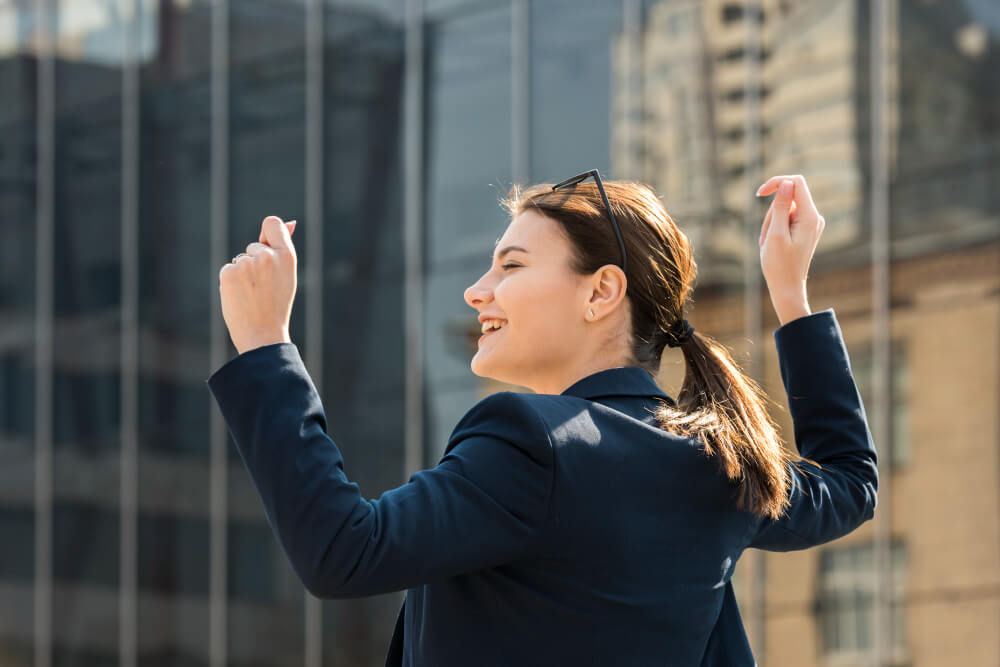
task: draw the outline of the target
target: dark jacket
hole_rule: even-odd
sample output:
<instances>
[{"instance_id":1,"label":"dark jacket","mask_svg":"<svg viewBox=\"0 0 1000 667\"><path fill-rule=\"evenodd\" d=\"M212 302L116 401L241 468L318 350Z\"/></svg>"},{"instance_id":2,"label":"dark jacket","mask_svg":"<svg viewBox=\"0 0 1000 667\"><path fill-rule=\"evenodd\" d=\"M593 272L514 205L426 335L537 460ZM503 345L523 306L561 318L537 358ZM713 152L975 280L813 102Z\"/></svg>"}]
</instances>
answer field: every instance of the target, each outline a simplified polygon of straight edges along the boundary
<instances>
[{"instance_id":1,"label":"dark jacket","mask_svg":"<svg viewBox=\"0 0 1000 667\"><path fill-rule=\"evenodd\" d=\"M458 423L437 466L414 473L408 482L369 501L345 475L340 451L328 435L321 401L293 343L275 344L249 351L226 363L207 380L261 497L272 529L306 588L319 598L344 598L407 590L388 657L389 663L413 666L578 665L755 665L729 580L740 555L748 547L779 551L802 549L843 536L874 515L877 486L876 454L835 315L830 309L791 322L774 332L799 452L823 465L792 469L791 508L781 520L763 520L735 507L734 488L694 439L672 435L656 426L653 413L660 401L672 402L646 371L636 366L606 369L579 380L560 395L501 392L478 401Z\"/></svg>"}]
</instances>

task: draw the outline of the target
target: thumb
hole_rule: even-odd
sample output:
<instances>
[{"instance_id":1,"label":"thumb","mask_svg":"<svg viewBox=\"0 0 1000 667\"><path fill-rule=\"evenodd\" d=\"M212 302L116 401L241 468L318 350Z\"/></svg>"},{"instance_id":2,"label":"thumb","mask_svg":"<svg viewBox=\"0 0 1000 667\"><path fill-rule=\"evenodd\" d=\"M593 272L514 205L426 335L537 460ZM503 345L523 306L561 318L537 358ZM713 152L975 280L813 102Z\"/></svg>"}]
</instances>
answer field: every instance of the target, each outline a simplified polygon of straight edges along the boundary
<instances>
[{"instance_id":1,"label":"thumb","mask_svg":"<svg viewBox=\"0 0 1000 667\"><path fill-rule=\"evenodd\" d=\"M794 191L794 183L790 180L786 179L781 181L775 198L773 204L773 209L770 232L772 234L779 234L783 239L790 240L789 223L790 211L793 199Z\"/></svg>"},{"instance_id":2,"label":"thumb","mask_svg":"<svg viewBox=\"0 0 1000 667\"><path fill-rule=\"evenodd\" d=\"M294 252L293 246L288 228L278 216L269 216L262 222L261 240L271 247L277 249L285 249Z\"/></svg>"}]
</instances>

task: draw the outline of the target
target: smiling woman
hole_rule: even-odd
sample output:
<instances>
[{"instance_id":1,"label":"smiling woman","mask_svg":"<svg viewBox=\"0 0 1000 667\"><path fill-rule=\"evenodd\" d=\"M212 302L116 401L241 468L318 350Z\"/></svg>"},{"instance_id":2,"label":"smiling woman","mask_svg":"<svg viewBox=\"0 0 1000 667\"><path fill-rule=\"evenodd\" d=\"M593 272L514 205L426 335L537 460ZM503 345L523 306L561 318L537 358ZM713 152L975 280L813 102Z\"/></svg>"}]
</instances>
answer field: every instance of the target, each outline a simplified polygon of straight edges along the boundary
<instances>
[{"instance_id":1,"label":"smiling woman","mask_svg":"<svg viewBox=\"0 0 1000 667\"><path fill-rule=\"evenodd\" d=\"M208 380L285 553L310 593L321 598L345 598L408 590L390 645L387 665L520 665L583 664L754 665L730 579L744 549L798 550L843 536L874 515L878 479L875 451L833 310L809 313L804 278L824 224L800 175L765 182L758 194L777 194L761 228L761 262L781 325L775 336L800 451L819 462L807 470L781 446L755 385L740 372L724 347L695 332L682 316L696 271L690 245L650 188L634 183L608 182L609 208L593 184L556 192L548 185L513 191L506 203L512 217L489 268L464 294L484 329L471 365L474 373L535 389L535 393L499 392L480 401L460 419L437 466L414 473L406 484L368 501L345 475L341 451L330 437L321 400L287 331L295 290L296 254L289 230L274 216L264 220L260 242L247 247L251 257L223 267L219 278L224 317L240 355L217 370ZM667 345L681 348L689 371L676 401L655 385L653 371ZM630 257L627 273L607 259L620 257L617 235L605 215L613 209Z\"/></svg>"},{"instance_id":2,"label":"smiling woman","mask_svg":"<svg viewBox=\"0 0 1000 667\"><path fill-rule=\"evenodd\" d=\"M570 189L544 184L523 190L514 187L504 202L513 219L499 242L492 268L464 293L467 303L480 312L480 321L503 317L512 321L502 336L482 336L471 366L474 373L546 394L558 394L578 379L610 367L637 366L656 376L664 346L681 347L688 369L676 405L664 404L657 411L659 426L673 433L696 436L708 454L715 456L727 478L738 484L741 508L776 518L786 504L790 479L787 466L797 459L782 446L757 386L740 371L724 346L693 330L682 316L697 272L690 244L651 189L637 183L611 182L603 186L595 171L595 184L572 179ZM627 272L612 262L627 256L634 258ZM510 252L520 257L520 264L499 264ZM609 209L608 196L616 203Z\"/></svg>"}]
</instances>

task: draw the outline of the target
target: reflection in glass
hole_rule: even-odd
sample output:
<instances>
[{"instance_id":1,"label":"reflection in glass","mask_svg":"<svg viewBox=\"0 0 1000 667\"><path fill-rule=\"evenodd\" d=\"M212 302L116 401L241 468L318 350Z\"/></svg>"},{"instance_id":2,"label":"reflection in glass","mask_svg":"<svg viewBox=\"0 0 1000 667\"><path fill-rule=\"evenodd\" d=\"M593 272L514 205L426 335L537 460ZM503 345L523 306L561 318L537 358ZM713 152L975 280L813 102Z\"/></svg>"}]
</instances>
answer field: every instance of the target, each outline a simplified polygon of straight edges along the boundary
<instances>
[{"instance_id":1,"label":"reflection in glass","mask_svg":"<svg viewBox=\"0 0 1000 667\"><path fill-rule=\"evenodd\" d=\"M511 81L510 30L510 7L499 6L428 25L425 40L427 68L426 161L427 234L426 249L428 268L432 274L445 263L453 264L473 261L476 266L483 266L482 257L502 233L504 216L497 198L506 193L511 181L511 116L509 100ZM428 367L433 370L434 360L428 358ZM433 329L438 323L427 323Z\"/></svg>"},{"instance_id":2,"label":"reflection in glass","mask_svg":"<svg viewBox=\"0 0 1000 667\"><path fill-rule=\"evenodd\" d=\"M139 267L138 490L138 663L167 667L208 665L209 532L208 477L209 405L204 386L209 357L210 272L209 267L209 82L208 39L211 19L209 9L177 1L142 0L142 24L154 27L140 33L139 207L138 220Z\"/></svg>"},{"instance_id":3,"label":"reflection in glass","mask_svg":"<svg viewBox=\"0 0 1000 667\"><path fill-rule=\"evenodd\" d=\"M892 188L892 244L894 257L903 258L1000 238L1000 199L995 195L1000 178L1000 92L995 80L1000 63L1000 13L994 3L961 2L936 4L899 2L898 109L897 169Z\"/></svg>"},{"instance_id":4,"label":"reflection in glass","mask_svg":"<svg viewBox=\"0 0 1000 667\"><path fill-rule=\"evenodd\" d=\"M0 98L5 102L0 105L0 224L5 242L0 243L0 365L0 534L3 546L0 550L0 663L6 667L28 667L34 664L34 594L36 521L34 507L35 477L35 315L36 201L35 65L27 49L34 9L11 4L0 5Z\"/></svg>"},{"instance_id":5,"label":"reflection in glass","mask_svg":"<svg viewBox=\"0 0 1000 667\"><path fill-rule=\"evenodd\" d=\"M108 44L122 42L124 26L106 7L86 11L70 2L57 5L55 83L54 326L53 428L55 509L53 520L53 656L56 664L100 665L114 662L118 649L118 590L120 454L120 273L122 80L121 59L105 49Z\"/></svg>"},{"instance_id":6,"label":"reflection in glass","mask_svg":"<svg viewBox=\"0 0 1000 667\"><path fill-rule=\"evenodd\" d=\"M624 175L611 171L609 122L612 99L612 63L610 46L621 30L622 10L618 3L581 3L570 0L543 0L531 3L531 130L530 134L531 180L556 182L577 173L596 168L608 179L620 178Z\"/></svg>"}]
</instances>

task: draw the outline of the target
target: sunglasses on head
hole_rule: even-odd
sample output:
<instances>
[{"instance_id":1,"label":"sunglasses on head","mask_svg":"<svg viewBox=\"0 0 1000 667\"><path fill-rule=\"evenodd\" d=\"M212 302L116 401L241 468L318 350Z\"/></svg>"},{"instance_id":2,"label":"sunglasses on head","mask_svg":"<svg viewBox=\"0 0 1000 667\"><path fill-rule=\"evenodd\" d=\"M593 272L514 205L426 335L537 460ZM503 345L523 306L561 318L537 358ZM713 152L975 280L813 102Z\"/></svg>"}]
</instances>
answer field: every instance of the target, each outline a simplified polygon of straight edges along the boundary
<instances>
[{"instance_id":1,"label":"sunglasses on head","mask_svg":"<svg viewBox=\"0 0 1000 667\"><path fill-rule=\"evenodd\" d=\"M574 186L589 177L593 177L600 193L608 215L614 228L620 248L622 257L621 267L624 272L626 269L626 253L625 246L621 232L612 210L600 177L598 170L594 169L577 175L557 184L552 187L553 191Z\"/></svg>"}]
</instances>

